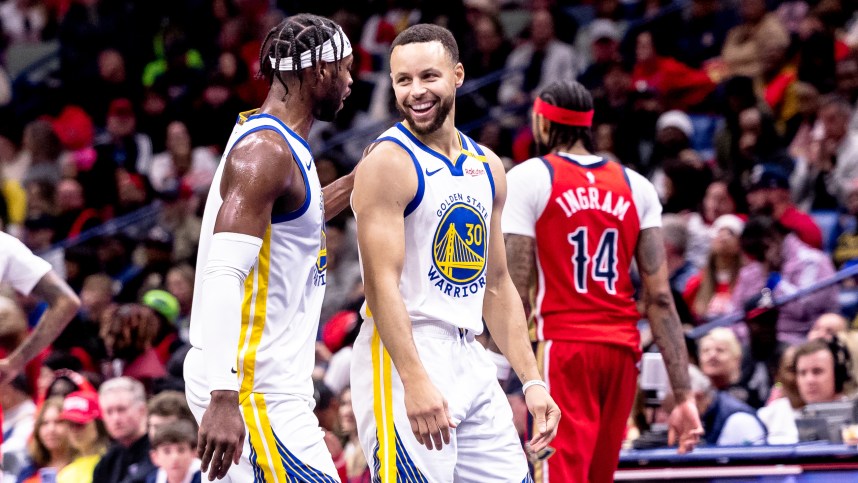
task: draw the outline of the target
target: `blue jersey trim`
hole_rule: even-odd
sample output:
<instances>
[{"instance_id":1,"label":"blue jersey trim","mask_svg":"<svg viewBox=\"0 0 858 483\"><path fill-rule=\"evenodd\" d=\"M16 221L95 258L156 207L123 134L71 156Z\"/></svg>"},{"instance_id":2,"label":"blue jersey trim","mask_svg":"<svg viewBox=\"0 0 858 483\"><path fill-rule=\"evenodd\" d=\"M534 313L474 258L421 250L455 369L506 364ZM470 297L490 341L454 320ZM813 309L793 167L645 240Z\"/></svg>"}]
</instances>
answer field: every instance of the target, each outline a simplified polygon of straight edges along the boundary
<instances>
[{"instance_id":1,"label":"blue jersey trim","mask_svg":"<svg viewBox=\"0 0 858 483\"><path fill-rule=\"evenodd\" d=\"M622 172L626 183L631 190L631 183L627 170L629 168L621 167Z\"/></svg>"},{"instance_id":2,"label":"blue jersey trim","mask_svg":"<svg viewBox=\"0 0 858 483\"><path fill-rule=\"evenodd\" d=\"M555 171L553 166L546 158L542 157L537 158L540 159L543 163L547 169L549 174L552 185L554 181Z\"/></svg>"},{"instance_id":3,"label":"blue jersey trim","mask_svg":"<svg viewBox=\"0 0 858 483\"><path fill-rule=\"evenodd\" d=\"M459 155L454 164L449 158L426 145L420 140L400 122L396 124L396 127L411 140L414 144L427 153L441 160L449 169L452 175L457 176L463 176L462 165L465 159L467 159L467 155L463 153Z\"/></svg>"},{"instance_id":4,"label":"blue jersey trim","mask_svg":"<svg viewBox=\"0 0 858 483\"><path fill-rule=\"evenodd\" d=\"M593 169L601 167L608 163L608 159L603 158L599 159L601 160L591 164L583 164L568 156L561 153L555 153L563 159L580 167L588 169Z\"/></svg>"},{"instance_id":5,"label":"blue jersey trim","mask_svg":"<svg viewBox=\"0 0 858 483\"><path fill-rule=\"evenodd\" d=\"M419 205L423 197L425 189L425 183L424 176L419 163L413 152L400 140L391 136L376 139L376 143L385 141L389 141L395 143L408 153L411 158L417 174L418 182L418 187L414 197L407 205L404 211L404 216L406 217L412 213Z\"/></svg>"},{"instance_id":6,"label":"blue jersey trim","mask_svg":"<svg viewBox=\"0 0 858 483\"><path fill-rule=\"evenodd\" d=\"M280 119L272 115L265 113L259 113L248 117L247 121L258 118L265 118L270 119L274 121L280 126L288 133L296 138L307 150L312 156L312 151L307 141L297 134L291 129Z\"/></svg>"}]
</instances>

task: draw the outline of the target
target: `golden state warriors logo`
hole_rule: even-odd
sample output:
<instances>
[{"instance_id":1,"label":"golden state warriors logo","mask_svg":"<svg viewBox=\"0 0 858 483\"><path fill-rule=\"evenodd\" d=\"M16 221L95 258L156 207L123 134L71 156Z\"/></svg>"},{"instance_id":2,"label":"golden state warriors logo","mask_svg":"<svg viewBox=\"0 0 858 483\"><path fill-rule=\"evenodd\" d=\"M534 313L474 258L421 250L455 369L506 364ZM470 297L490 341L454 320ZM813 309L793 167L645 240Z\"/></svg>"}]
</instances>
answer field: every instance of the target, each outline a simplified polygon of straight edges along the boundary
<instances>
[{"instance_id":1,"label":"golden state warriors logo","mask_svg":"<svg viewBox=\"0 0 858 483\"><path fill-rule=\"evenodd\" d=\"M315 266L314 281L314 286L321 286L326 285L327 252L326 241L326 232L323 226L321 233L320 249Z\"/></svg>"},{"instance_id":2,"label":"golden state warriors logo","mask_svg":"<svg viewBox=\"0 0 858 483\"><path fill-rule=\"evenodd\" d=\"M448 206L442 215L434 236L433 249L433 266L428 276L443 293L456 297L466 297L477 293L485 284L484 274L488 233L484 217L477 208L463 202L457 202Z\"/></svg>"}]
</instances>

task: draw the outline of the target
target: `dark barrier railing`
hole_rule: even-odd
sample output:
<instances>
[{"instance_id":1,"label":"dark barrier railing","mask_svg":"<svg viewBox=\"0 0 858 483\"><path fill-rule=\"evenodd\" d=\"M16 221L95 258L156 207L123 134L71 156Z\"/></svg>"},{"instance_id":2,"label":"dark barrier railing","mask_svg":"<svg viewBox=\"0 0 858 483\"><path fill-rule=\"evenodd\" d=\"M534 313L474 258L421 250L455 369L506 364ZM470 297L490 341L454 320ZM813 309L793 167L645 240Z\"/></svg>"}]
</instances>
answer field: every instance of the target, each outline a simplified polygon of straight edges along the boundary
<instances>
[{"instance_id":1,"label":"dark barrier railing","mask_svg":"<svg viewBox=\"0 0 858 483\"><path fill-rule=\"evenodd\" d=\"M858 275L858 265L853 265L837 272L832 276L800 289L791 294L780 297L774 298L769 308L776 308L784 305L831 286L844 280ZM714 328L728 326L740 322L745 319L747 315L745 311L736 311L736 312L719 317L693 329L686 334L689 338L696 339L705 335Z\"/></svg>"}]
</instances>

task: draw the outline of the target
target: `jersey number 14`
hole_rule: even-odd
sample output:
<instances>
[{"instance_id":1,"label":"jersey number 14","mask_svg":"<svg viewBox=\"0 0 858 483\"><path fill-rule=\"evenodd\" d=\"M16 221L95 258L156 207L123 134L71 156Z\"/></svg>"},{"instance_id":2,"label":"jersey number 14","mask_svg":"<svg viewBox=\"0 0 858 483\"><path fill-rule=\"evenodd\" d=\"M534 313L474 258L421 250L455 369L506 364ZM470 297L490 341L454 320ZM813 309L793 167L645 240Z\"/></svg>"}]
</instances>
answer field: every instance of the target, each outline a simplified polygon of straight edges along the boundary
<instances>
[{"instance_id":1,"label":"jersey number 14","mask_svg":"<svg viewBox=\"0 0 858 483\"><path fill-rule=\"evenodd\" d=\"M574 271L575 287L578 293L588 293L588 278L603 285L607 293L616 295L616 283L618 276L617 242L618 238L618 231L613 228L605 230L602 234L595 251L595 256L591 257L588 245L588 227L580 227L568 235L568 241L573 247L574 253L571 259Z\"/></svg>"}]
</instances>

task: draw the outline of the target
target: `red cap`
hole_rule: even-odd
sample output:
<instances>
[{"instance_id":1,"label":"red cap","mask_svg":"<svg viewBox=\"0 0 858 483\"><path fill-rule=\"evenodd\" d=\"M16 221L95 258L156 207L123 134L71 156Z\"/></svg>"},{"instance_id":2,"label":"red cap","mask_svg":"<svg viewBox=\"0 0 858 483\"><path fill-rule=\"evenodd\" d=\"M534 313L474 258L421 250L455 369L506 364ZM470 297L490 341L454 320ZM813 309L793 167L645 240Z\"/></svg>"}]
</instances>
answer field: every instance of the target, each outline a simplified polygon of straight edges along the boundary
<instances>
[{"instance_id":1,"label":"red cap","mask_svg":"<svg viewBox=\"0 0 858 483\"><path fill-rule=\"evenodd\" d=\"M71 393L65 397L60 418L67 421L80 424L86 424L101 417L101 413L97 394L89 391L77 391Z\"/></svg>"},{"instance_id":2,"label":"red cap","mask_svg":"<svg viewBox=\"0 0 858 483\"><path fill-rule=\"evenodd\" d=\"M108 116L127 117L134 117L134 110L131 102L127 99L123 98L118 98L120 99L115 99L110 103L108 111Z\"/></svg>"},{"instance_id":3,"label":"red cap","mask_svg":"<svg viewBox=\"0 0 858 483\"><path fill-rule=\"evenodd\" d=\"M358 321L358 313L344 310L336 313L331 317L325 325L322 331L322 339L326 347L332 352L336 352L343 347L343 344L346 337L354 328Z\"/></svg>"}]
</instances>

